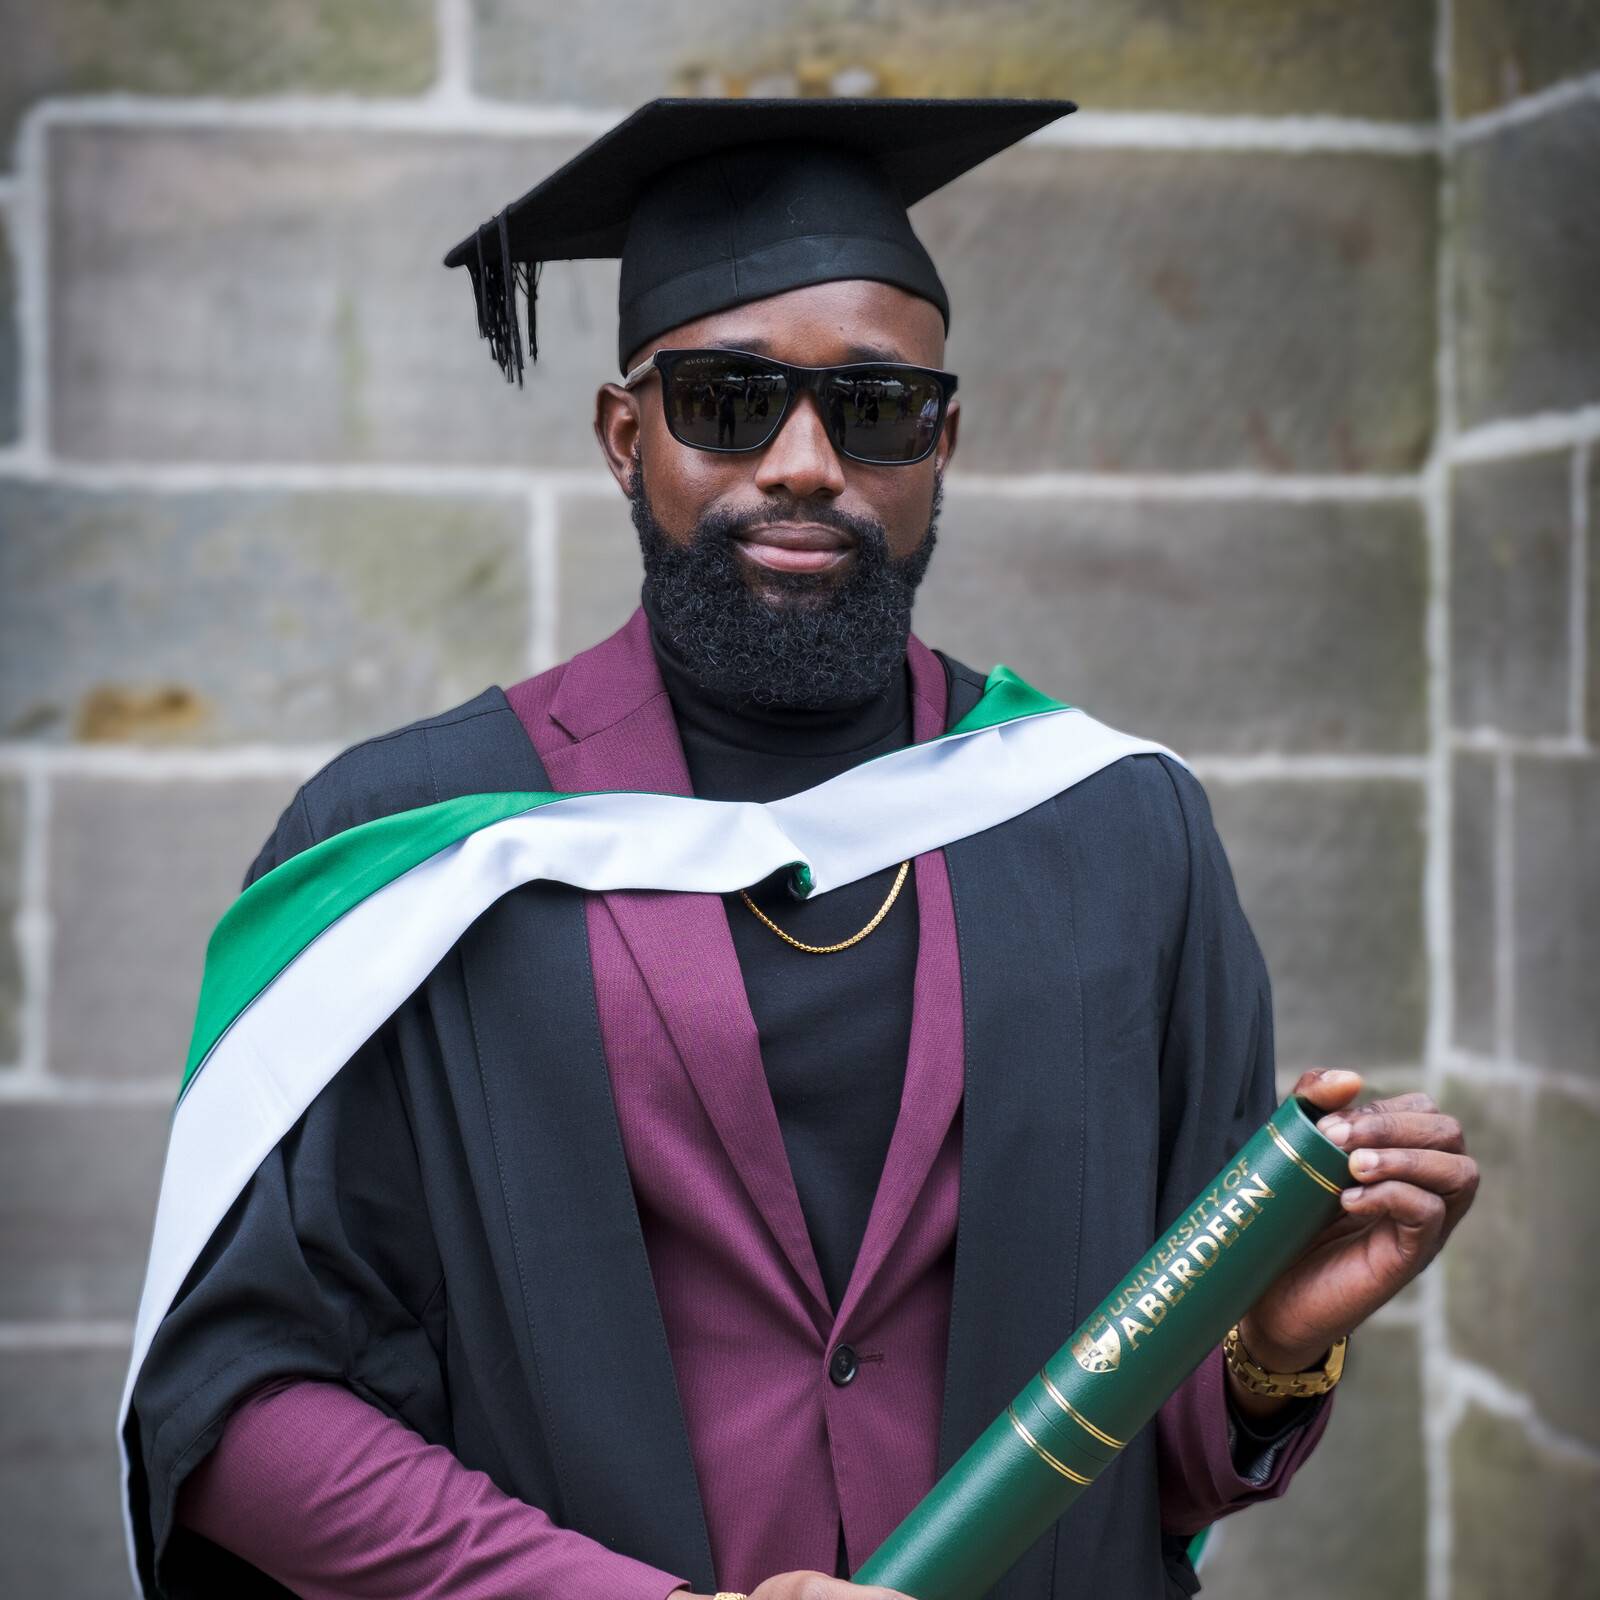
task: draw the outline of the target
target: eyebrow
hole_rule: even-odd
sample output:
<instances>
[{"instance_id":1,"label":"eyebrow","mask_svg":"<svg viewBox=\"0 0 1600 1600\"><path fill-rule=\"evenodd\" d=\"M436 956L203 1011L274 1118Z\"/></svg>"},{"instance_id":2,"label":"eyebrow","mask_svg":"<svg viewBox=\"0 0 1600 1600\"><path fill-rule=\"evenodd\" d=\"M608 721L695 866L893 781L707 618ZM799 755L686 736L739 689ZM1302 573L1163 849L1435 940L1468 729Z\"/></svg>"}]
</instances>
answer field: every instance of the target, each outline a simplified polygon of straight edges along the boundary
<instances>
[{"instance_id":1,"label":"eyebrow","mask_svg":"<svg viewBox=\"0 0 1600 1600\"><path fill-rule=\"evenodd\" d=\"M846 346L846 359L852 361L876 361L909 364L908 358L890 347L858 343ZM769 356L773 354L771 342L759 336L746 337L734 335L713 341L705 348L726 349L741 349Z\"/></svg>"}]
</instances>

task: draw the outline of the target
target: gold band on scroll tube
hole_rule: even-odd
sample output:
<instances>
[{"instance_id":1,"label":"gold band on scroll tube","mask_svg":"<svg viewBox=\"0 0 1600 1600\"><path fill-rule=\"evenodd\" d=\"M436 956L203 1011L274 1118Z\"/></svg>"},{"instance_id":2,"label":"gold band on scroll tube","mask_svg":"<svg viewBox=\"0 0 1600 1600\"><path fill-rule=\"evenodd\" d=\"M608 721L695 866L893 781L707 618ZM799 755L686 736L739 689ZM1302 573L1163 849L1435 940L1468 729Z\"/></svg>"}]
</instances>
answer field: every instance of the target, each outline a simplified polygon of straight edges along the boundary
<instances>
[{"instance_id":1,"label":"gold band on scroll tube","mask_svg":"<svg viewBox=\"0 0 1600 1600\"><path fill-rule=\"evenodd\" d=\"M1007 1406L1007 1417L1015 1432L1036 1454L1059 1473L1075 1483L1086 1486L1094 1481L1077 1473L1049 1453L1031 1434L1018 1418L1013 1404Z\"/></svg>"},{"instance_id":2,"label":"gold band on scroll tube","mask_svg":"<svg viewBox=\"0 0 1600 1600\"><path fill-rule=\"evenodd\" d=\"M1124 1448L1124 1443L1094 1425L1068 1401L1053 1382L1046 1369L1040 1368L1039 1376L1049 1394L1061 1409L1096 1439L1114 1449Z\"/></svg>"},{"instance_id":3,"label":"gold band on scroll tube","mask_svg":"<svg viewBox=\"0 0 1600 1600\"><path fill-rule=\"evenodd\" d=\"M1273 1123L1267 1122L1266 1127L1274 1141L1285 1155L1325 1190L1336 1196L1341 1194L1341 1188L1311 1166L1285 1139Z\"/></svg>"}]
</instances>

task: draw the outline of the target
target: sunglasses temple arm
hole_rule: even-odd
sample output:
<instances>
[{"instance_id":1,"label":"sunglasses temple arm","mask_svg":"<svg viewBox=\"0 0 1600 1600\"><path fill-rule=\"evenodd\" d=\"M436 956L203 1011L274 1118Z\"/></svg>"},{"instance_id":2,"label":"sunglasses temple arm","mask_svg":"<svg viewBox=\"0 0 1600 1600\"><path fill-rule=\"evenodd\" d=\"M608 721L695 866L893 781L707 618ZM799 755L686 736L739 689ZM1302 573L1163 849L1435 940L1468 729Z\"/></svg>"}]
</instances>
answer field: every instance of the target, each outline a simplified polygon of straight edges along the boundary
<instances>
[{"instance_id":1,"label":"sunglasses temple arm","mask_svg":"<svg viewBox=\"0 0 1600 1600\"><path fill-rule=\"evenodd\" d=\"M647 376L656 363L654 353L624 376L621 387L629 390Z\"/></svg>"}]
</instances>

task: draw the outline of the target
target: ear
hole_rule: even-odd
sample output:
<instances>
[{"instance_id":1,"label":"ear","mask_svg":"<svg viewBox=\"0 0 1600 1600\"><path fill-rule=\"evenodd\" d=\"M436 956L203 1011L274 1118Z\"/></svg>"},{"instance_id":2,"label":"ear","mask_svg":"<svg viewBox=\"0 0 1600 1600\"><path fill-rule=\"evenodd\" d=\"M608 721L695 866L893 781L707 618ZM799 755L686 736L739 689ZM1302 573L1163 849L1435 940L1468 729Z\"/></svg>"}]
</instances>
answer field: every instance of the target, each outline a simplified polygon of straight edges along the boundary
<instances>
[{"instance_id":1,"label":"ear","mask_svg":"<svg viewBox=\"0 0 1600 1600\"><path fill-rule=\"evenodd\" d=\"M641 428L636 394L615 383L605 383L597 392L594 419L594 429L608 468L625 495L640 451Z\"/></svg>"},{"instance_id":2,"label":"ear","mask_svg":"<svg viewBox=\"0 0 1600 1600\"><path fill-rule=\"evenodd\" d=\"M959 427L961 401L958 396L951 399L947 408L940 442L935 446L934 458L942 473L955 451Z\"/></svg>"}]
</instances>

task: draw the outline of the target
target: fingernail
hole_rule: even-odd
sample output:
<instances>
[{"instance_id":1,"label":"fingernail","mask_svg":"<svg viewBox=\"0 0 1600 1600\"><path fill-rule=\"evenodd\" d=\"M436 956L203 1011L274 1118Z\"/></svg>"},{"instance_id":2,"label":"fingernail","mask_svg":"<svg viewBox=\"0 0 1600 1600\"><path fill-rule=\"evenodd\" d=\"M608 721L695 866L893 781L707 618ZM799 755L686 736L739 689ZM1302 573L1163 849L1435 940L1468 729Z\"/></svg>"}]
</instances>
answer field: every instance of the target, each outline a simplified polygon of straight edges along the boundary
<instances>
[{"instance_id":1,"label":"fingernail","mask_svg":"<svg viewBox=\"0 0 1600 1600\"><path fill-rule=\"evenodd\" d=\"M1341 1191L1341 1199L1345 1204L1359 1203L1366 1191L1360 1187L1353 1187Z\"/></svg>"},{"instance_id":2,"label":"fingernail","mask_svg":"<svg viewBox=\"0 0 1600 1600\"><path fill-rule=\"evenodd\" d=\"M1323 1075L1325 1079L1330 1081L1336 1086L1341 1086L1347 1082L1358 1082L1360 1074L1346 1069L1326 1069Z\"/></svg>"},{"instance_id":3,"label":"fingernail","mask_svg":"<svg viewBox=\"0 0 1600 1600\"><path fill-rule=\"evenodd\" d=\"M1334 1118L1319 1125L1321 1131L1325 1137L1336 1144L1342 1144L1348 1136L1350 1129L1349 1123L1341 1118Z\"/></svg>"},{"instance_id":4,"label":"fingernail","mask_svg":"<svg viewBox=\"0 0 1600 1600\"><path fill-rule=\"evenodd\" d=\"M1375 1170L1379 1164L1379 1157L1374 1151L1364 1150L1354 1154L1351 1159L1352 1168L1358 1172L1369 1172Z\"/></svg>"}]
</instances>

